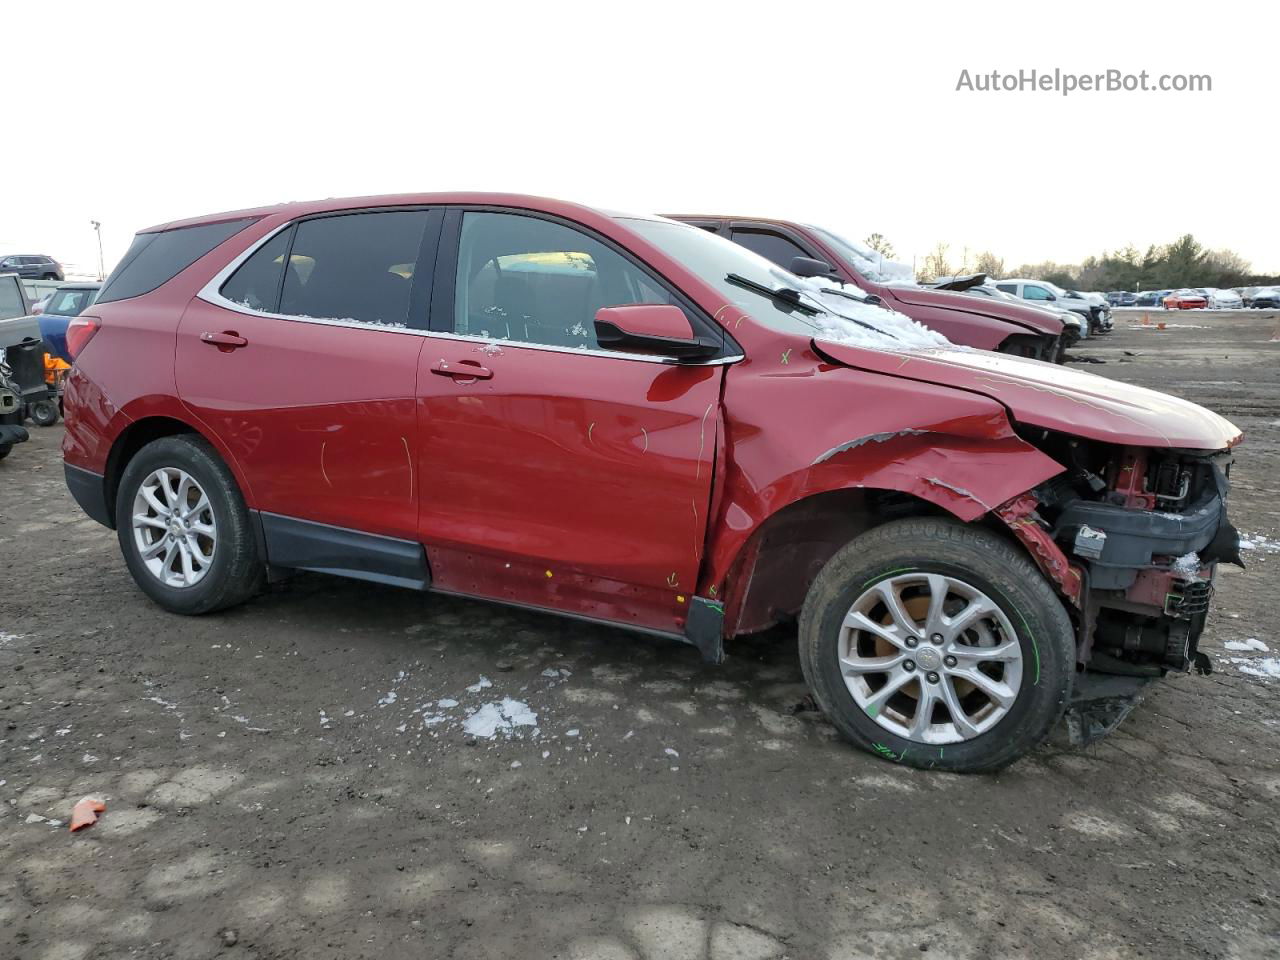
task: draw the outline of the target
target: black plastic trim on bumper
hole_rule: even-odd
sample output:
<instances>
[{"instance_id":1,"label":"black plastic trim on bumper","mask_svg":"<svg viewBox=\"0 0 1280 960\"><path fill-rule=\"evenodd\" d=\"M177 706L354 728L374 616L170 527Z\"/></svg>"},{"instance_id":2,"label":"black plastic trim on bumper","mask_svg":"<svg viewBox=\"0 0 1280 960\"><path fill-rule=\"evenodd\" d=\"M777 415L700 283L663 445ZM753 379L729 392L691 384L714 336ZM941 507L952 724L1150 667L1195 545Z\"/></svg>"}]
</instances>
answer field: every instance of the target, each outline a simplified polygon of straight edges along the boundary
<instances>
[{"instance_id":1,"label":"black plastic trim on bumper","mask_svg":"<svg viewBox=\"0 0 1280 960\"><path fill-rule=\"evenodd\" d=\"M79 506L92 519L110 528L114 528L112 512L107 503L104 477L91 471L64 463L64 475L68 489Z\"/></svg>"},{"instance_id":2,"label":"black plastic trim on bumper","mask_svg":"<svg viewBox=\"0 0 1280 960\"><path fill-rule=\"evenodd\" d=\"M0 424L0 445L19 443L29 440L29 434L26 428L20 425L6 424Z\"/></svg>"}]
</instances>

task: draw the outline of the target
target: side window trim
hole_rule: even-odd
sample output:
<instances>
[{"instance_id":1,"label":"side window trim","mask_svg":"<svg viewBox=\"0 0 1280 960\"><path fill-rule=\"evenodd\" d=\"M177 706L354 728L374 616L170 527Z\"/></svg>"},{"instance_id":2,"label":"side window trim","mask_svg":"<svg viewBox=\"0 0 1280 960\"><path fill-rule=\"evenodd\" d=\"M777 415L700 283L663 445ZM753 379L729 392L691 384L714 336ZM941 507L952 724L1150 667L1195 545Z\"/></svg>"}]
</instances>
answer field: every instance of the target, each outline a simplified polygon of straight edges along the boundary
<instances>
[{"instance_id":1,"label":"side window trim","mask_svg":"<svg viewBox=\"0 0 1280 960\"><path fill-rule=\"evenodd\" d=\"M720 355L704 363L714 365L739 359L744 355L741 348L720 325L713 322L702 309L658 272L612 240L581 223L530 209L477 204L447 208L441 238L431 308L430 333L450 339L487 342L494 339L456 333L454 329L454 301L463 214L468 212L505 214L540 219L580 232L611 250L644 275L656 286L670 294L689 317L697 335L718 337L721 342ZM503 340L501 346L567 353L648 361L669 364L677 362L671 358L596 349L584 349Z\"/></svg>"},{"instance_id":2,"label":"side window trim","mask_svg":"<svg viewBox=\"0 0 1280 960\"><path fill-rule=\"evenodd\" d=\"M255 241L222 269L196 294L198 298L227 310L251 316L305 323L373 330L385 332L423 334L428 316L428 304L432 298L434 269L424 275L424 264L437 265L438 249L445 208L437 206L405 206L349 209L323 212L290 220ZM406 327L394 327L347 320L298 316L278 312L289 261L292 253L298 226L304 222L338 216L394 211L425 211L428 215L414 270L414 278L409 299L409 317ZM260 249L285 232L290 234L284 257L284 266L280 272L272 311L258 310L230 300L221 293L221 289L240 267Z\"/></svg>"}]
</instances>

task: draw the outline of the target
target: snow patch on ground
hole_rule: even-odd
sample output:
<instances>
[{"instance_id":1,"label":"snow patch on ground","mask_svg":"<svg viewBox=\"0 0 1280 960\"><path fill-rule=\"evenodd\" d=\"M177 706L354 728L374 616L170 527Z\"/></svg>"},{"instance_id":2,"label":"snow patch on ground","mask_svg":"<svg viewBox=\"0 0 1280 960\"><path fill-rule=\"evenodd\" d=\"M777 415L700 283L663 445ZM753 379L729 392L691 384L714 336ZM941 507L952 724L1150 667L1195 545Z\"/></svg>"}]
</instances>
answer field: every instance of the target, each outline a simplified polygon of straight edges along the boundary
<instances>
[{"instance_id":1,"label":"snow patch on ground","mask_svg":"<svg viewBox=\"0 0 1280 960\"><path fill-rule=\"evenodd\" d=\"M492 687L492 683L486 676L481 676L477 682L467 687L467 691L473 693L477 693L484 689Z\"/></svg>"},{"instance_id":2,"label":"snow patch on ground","mask_svg":"<svg viewBox=\"0 0 1280 960\"><path fill-rule=\"evenodd\" d=\"M1268 646L1264 643L1256 638L1251 637L1243 641L1226 641L1223 646L1228 650L1242 652L1269 652Z\"/></svg>"},{"instance_id":3,"label":"snow patch on ground","mask_svg":"<svg viewBox=\"0 0 1280 960\"><path fill-rule=\"evenodd\" d=\"M536 734L537 726L537 715L526 703L505 697L502 701L487 703L475 709L464 722L463 729L469 735L479 738L492 739L500 733L510 736L517 735L519 727L531 727Z\"/></svg>"},{"instance_id":4,"label":"snow patch on ground","mask_svg":"<svg viewBox=\"0 0 1280 960\"><path fill-rule=\"evenodd\" d=\"M1271 539L1261 534L1240 533L1240 548L1247 551L1260 550L1270 553L1280 552L1280 540Z\"/></svg>"},{"instance_id":5,"label":"snow patch on ground","mask_svg":"<svg viewBox=\"0 0 1280 960\"><path fill-rule=\"evenodd\" d=\"M1231 662L1235 664L1242 673L1252 676L1267 678L1280 679L1280 658L1270 657L1272 658L1249 659L1243 658L1229 658Z\"/></svg>"}]
</instances>

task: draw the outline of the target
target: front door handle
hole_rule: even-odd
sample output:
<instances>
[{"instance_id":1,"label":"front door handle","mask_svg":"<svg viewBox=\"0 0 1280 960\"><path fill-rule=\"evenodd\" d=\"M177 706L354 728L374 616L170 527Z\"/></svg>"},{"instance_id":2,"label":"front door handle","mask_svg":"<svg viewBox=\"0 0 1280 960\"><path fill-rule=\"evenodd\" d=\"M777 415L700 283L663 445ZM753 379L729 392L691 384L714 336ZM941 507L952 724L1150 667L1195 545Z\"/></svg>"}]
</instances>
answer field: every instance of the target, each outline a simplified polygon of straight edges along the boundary
<instances>
[{"instance_id":1,"label":"front door handle","mask_svg":"<svg viewBox=\"0 0 1280 960\"><path fill-rule=\"evenodd\" d=\"M473 360L463 360L452 362L442 359L431 367L432 373L453 378L457 380L487 380L493 378L493 372L488 368Z\"/></svg>"},{"instance_id":2,"label":"front door handle","mask_svg":"<svg viewBox=\"0 0 1280 960\"><path fill-rule=\"evenodd\" d=\"M206 332L202 333L200 338L202 342L215 346L224 352L247 346L248 340L233 331L225 331L220 333Z\"/></svg>"}]
</instances>

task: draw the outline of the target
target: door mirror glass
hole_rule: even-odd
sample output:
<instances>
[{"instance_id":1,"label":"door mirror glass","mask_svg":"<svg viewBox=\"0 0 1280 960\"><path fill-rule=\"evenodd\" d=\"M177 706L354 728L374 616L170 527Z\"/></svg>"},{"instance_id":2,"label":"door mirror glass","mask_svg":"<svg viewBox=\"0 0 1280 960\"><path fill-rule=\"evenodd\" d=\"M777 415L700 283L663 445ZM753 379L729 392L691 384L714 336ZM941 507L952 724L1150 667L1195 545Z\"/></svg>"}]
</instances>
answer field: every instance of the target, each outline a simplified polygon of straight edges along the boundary
<instances>
[{"instance_id":1,"label":"door mirror glass","mask_svg":"<svg viewBox=\"0 0 1280 960\"><path fill-rule=\"evenodd\" d=\"M688 317L680 307L666 304L636 304L601 308L596 311L594 323L598 345L604 349L636 353L647 353L689 360L703 359L717 353L717 345L697 338Z\"/></svg>"},{"instance_id":2,"label":"door mirror glass","mask_svg":"<svg viewBox=\"0 0 1280 960\"><path fill-rule=\"evenodd\" d=\"M791 261L789 267L790 272L801 277L834 277L834 271L831 265L825 261L796 255Z\"/></svg>"}]
</instances>

